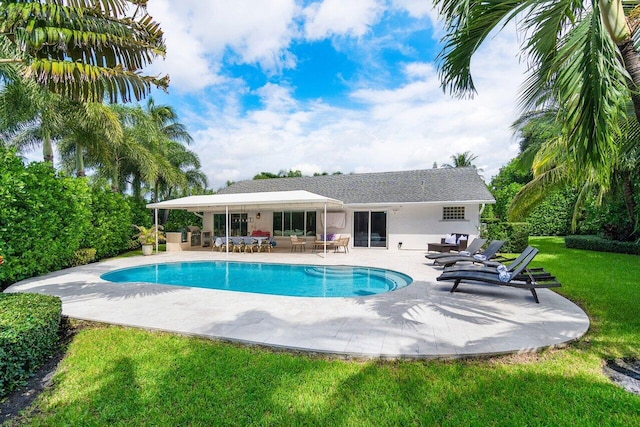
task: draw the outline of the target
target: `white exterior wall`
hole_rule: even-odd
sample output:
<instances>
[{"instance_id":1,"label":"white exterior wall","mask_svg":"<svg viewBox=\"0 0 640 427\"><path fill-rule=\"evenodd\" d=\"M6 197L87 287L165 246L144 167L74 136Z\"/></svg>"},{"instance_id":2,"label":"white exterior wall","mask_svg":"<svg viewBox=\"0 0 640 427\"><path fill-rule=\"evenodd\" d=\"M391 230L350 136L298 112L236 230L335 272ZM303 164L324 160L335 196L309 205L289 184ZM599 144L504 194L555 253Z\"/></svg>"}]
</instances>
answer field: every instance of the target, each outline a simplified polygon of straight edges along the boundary
<instances>
[{"instance_id":1,"label":"white exterior wall","mask_svg":"<svg viewBox=\"0 0 640 427\"><path fill-rule=\"evenodd\" d=\"M352 237L348 246L353 247L353 223L355 211L387 211L387 248L391 250L399 250L398 244L402 242L401 250L426 250L428 243L440 242L441 238L450 233L462 233L470 235L470 240L477 237L479 228L479 204L457 203L426 204L371 206L345 207L346 217L346 225L344 229L327 228L327 233L348 234ZM272 236L273 211L260 211L260 219L256 218L258 211L245 211L248 215L248 234L255 230L270 231ZM465 220L455 221L442 221L442 210L443 206L465 206ZM213 231L213 213L205 212L203 216L203 231ZM279 247L289 247L289 237L275 237ZM322 234L323 230L320 218L324 210L317 210L317 232ZM313 238L307 236L308 245L312 244ZM229 213L238 213L235 209Z\"/></svg>"},{"instance_id":2,"label":"white exterior wall","mask_svg":"<svg viewBox=\"0 0 640 427\"><path fill-rule=\"evenodd\" d=\"M479 228L479 212L480 206L476 204L457 204L403 205L394 213L393 208L389 210L388 219L388 233L389 249L398 250L398 244L402 241L402 249L421 249L426 250L428 243L440 242L441 238L450 233L457 233L470 234L470 241L477 237ZM442 206L455 206L465 206L465 220L447 221L442 220Z\"/></svg>"}]
</instances>

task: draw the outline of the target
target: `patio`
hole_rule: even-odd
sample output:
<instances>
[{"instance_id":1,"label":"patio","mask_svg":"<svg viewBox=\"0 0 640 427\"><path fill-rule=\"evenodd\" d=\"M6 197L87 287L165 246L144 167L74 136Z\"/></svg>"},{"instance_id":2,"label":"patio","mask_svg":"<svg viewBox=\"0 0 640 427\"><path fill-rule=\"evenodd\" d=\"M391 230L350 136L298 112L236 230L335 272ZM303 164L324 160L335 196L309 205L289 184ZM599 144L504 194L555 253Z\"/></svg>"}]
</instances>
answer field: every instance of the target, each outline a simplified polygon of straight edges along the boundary
<instances>
[{"instance_id":1,"label":"patio","mask_svg":"<svg viewBox=\"0 0 640 427\"><path fill-rule=\"evenodd\" d=\"M436 282L439 271L426 263L423 251L393 251L370 249L354 249L349 253L328 253L326 260L321 254L284 252L244 254L197 251L163 253L149 257L115 259L65 270L14 284L5 292L34 292L59 296L63 302L63 313L73 318L152 329L286 349L364 358L451 358L531 351L572 341L583 335L589 327L588 317L579 307L552 291L544 289L539 292L541 304L536 304L529 293L522 290L492 286L467 286L453 294L449 293L450 285ZM98 276L114 269L158 262L209 260L225 260L328 265L358 265L391 269L410 275L415 281L405 288L386 294L355 298L300 298L137 283L119 284L102 281Z\"/></svg>"}]
</instances>

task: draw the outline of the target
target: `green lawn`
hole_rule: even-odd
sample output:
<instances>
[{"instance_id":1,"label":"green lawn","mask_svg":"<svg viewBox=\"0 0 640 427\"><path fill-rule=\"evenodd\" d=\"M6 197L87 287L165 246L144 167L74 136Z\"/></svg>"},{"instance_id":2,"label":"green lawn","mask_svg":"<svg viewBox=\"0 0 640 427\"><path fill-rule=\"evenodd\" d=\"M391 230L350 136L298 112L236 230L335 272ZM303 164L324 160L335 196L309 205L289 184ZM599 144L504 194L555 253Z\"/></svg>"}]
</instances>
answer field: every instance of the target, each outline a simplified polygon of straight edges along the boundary
<instances>
[{"instance_id":1,"label":"green lawn","mask_svg":"<svg viewBox=\"0 0 640 427\"><path fill-rule=\"evenodd\" d=\"M640 257L567 250L559 238L532 238L531 242L541 250L536 262L557 275L563 284L561 292L584 307L591 316L592 328L584 338L565 349L545 351L541 353L464 361L346 361L283 353L161 333L116 327L96 327L82 330L70 344L67 356L55 377L54 387L39 398L34 411L23 420L28 425L56 426L83 425L346 425L354 426L409 425L470 425L541 426L554 425L593 426L612 425L629 426L640 425L640 398L612 385L602 373L603 359L611 357L640 357L640 316L636 316L639 297Z\"/></svg>"}]
</instances>

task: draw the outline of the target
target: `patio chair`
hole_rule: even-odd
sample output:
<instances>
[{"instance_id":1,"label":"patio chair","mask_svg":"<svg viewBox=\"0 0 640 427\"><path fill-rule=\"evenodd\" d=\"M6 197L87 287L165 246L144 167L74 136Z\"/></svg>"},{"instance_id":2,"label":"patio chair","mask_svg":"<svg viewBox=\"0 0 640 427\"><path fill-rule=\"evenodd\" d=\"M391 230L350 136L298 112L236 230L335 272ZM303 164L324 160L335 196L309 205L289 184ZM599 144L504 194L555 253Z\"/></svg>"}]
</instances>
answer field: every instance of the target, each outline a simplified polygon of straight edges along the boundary
<instances>
[{"instance_id":1,"label":"patio chair","mask_svg":"<svg viewBox=\"0 0 640 427\"><path fill-rule=\"evenodd\" d=\"M339 252L339 249L342 248L344 249L344 253L348 253L349 251L348 246L350 238L348 237L341 237L334 242L334 251L335 253Z\"/></svg>"},{"instance_id":2,"label":"patio chair","mask_svg":"<svg viewBox=\"0 0 640 427\"><path fill-rule=\"evenodd\" d=\"M225 245L222 238L220 237L215 237L217 238L213 238L213 242L211 246L212 250L212 251L217 250L221 252L225 249Z\"/></svg>"},{"instance_id":3,"label":"patio chair","mask_svg":"<svg viewBox=\"0 0 640 427\"><path fill-rule=\"evenodd\" d=\"M236 252L236 251L240 253L244 250L244 240L240 237L232 237L231 240L232 247L231 248L231 252Z\"/></svg>"},{"instance_id":4,"label":"patio chair","mask_svg":"<svg viewBox=\"0 0 640 427\"><path fill-rule=\"evenodd\" d=\"M446 257L442 257L434 260L434 265L439 265L447 267L455 264L458 262L475 262L489 260L495 256L499 250L504 245L504 241L498 240L494 240L488 244L486 249L478 254L472 255L451 255Z\"/></svg>"},{"instance_id":5,"label":"patio chair","mask_svg":"<svg viewBox=\"0 0 640 427\"><path fill-rule=\"evenodd\" d=\"M486 241L486 239L476 238L469 244L466 250L469 254L460 253L457 255L474 255L479 252ZM425 255L425 258L434 260L440 258L453 256L449 253L430 253Z\"/></svg>"},{"instance_id":6,"label":"patio chair","mask_svg":"<svg viewBox=\"0 0 640 427\"><path fill-rule=\"evenodd\" d=\"M543 288L560 287L561 285L553 276L546 274L538 274L528 270L528 265L538 253L537 249L529 247L524 251L527 255L519 257L518 263L511 268L503 266L496 267L478 266L475 268L470 267L459 269L447 269L436 279L439 281L455 281L450 291L451 293L455 292L461 282L472 284L492 284L530 290L536 303L540 303L535 289ZM515 260L512 264L516 264Z\"/></svg>"},{"instance_id":7,"label":"patio chair","mask_svg":"<svg viewBox=\"0 0 640 427\"><path fill-rule=\"evenodd\" d=\"M250 236L248 236L243 238L243 249L245 253L253 253L254 251L258 252L258 240Z\"/></svg>"},{"instance_id":8,"label":"patio chair","mask_svg":"<svg viewBox=\"0 0 640 427\"><path fill-rule=\"evenodd\" d=\"M295 250L298 249L301 251L306 251L306 240L301 239L296 235L292 235L290 236L291 248L291 252L297 251Z\"/></svg>"},{"instance_id":9,"label":"patio chair","mask_svg":"<svg viewBox=\"0 0 640 427\"><path fill-rule=\"evenodd\" d=\"M258 248L258 252L268 252L270 253L272 248L271 239L269 236L268 238L262 239L257 239Z\"/></svg>"}]
</instances>

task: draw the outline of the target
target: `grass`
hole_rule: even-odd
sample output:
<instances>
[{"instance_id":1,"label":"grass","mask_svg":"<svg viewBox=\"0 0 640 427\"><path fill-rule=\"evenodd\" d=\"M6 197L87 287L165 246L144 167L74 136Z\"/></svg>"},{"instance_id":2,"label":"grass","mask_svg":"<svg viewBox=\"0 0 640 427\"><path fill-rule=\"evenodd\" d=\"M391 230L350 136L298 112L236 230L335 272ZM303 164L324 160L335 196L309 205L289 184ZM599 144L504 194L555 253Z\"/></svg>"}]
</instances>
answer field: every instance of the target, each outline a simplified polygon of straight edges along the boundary
<instances>
[{"instance_id":1,"label":"grass","mask_svg":"<svg viewBox=\"0 0 640 427\"><path fill-rule=\"evenodd\" d=\"M639 357L640 329L637 308L639 285L632 280L640 276L640 259L635 256L567 250L558 238L535 238L531 242L542 251L535 261L557 275L563 284L561 292L584 307L591 316L593 328L579 341L564 349L549 350L535 354L505 356L483 360L449 361L347 361L278 352L162 333L111 326L92 327L80 331L69 346L67 354L54 378L54 387L40 396L32 410L22 421L25 425L44 426L89 425L334 425L366 426L405 425L493 425L524 426L571 425L588 426L614 425L627 426L640 425L640 397L627 392L609 382L602 372L603 359L614 357Z\"/></svg>"}]
</instances>

